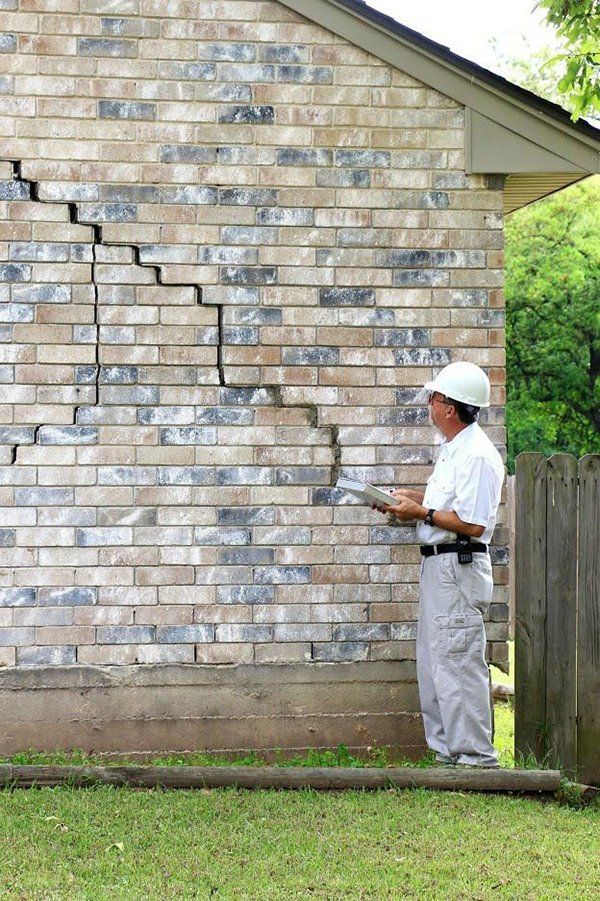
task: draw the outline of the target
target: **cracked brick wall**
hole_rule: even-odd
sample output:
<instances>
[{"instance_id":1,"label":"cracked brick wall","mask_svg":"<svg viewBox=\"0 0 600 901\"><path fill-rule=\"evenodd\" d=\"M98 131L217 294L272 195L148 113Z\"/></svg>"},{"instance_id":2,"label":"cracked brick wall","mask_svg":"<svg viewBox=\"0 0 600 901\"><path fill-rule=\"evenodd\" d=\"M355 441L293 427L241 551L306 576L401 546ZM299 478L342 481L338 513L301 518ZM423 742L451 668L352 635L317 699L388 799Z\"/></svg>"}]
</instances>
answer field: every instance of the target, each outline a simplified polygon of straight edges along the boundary
<instances>
[{"instance_id":1,"label":"cracked brick wall","mask_svg":"<svg viewBox=\"0 0 600 901\"><path fill-rule=\"evenodd\" d=\"M340 498L333 489L338 473L388 486L424 484L437 451L421 386L442 364L468 358L487 369L494 396L482 424L500 448L504 443L501 187L464 172L464 110L456 103L275 3L244 0L192 3L181 0L0 0L5 32L0 43L0 656L3 665L274 662L414 660L419 556L412 528L389 529L378 514ZM499 526L493 551L497 584L488 627L489 659L506 661L507 529Z\"/></svg>"}]
</instances>

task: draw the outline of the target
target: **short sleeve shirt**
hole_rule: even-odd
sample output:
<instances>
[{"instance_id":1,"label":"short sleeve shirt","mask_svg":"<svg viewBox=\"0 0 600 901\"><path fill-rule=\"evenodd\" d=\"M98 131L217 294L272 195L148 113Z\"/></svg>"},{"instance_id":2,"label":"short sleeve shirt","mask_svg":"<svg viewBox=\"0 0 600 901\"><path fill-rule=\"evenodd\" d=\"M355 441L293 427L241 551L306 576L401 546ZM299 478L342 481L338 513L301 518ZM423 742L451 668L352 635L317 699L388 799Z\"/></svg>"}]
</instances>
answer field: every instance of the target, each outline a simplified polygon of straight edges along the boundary
<instances>
[{"instance_id":1,"label":"short sleeve shirt","mask_svg":"<svg viewBox=\"0 0 600 901\"><path fill-rule=\"evenodd\" d=\"M477 540L488 544L493 535L505 472L503 461L497 450L478 424L473 423L460 431L450 442L444 442L433 472L428 481L423 502L424 507L444 511L454 511L462 521L484 527L484 533ZM455 540L456 534L418 521L417 526L417 540L423 544L436 544Z\"/></svg>"}]
</instances>

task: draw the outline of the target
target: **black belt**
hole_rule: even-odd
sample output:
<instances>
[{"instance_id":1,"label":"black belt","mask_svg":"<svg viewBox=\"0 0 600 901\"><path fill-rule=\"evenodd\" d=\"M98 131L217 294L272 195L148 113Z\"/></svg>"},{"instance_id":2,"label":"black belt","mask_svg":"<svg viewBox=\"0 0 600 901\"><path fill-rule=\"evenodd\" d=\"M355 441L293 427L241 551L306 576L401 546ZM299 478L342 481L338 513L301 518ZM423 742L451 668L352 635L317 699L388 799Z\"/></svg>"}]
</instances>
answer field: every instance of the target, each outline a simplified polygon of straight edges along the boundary
<instances>
[{"instance_id":1,"label":"black belt","mask_svg":"<svg viewBox=\"0 0 600 901\"><path fill-rule=\"evenodd\" d=\"M482 543L474 542L459 545L457 542L452 543L443 543L435 545L424 545L420 546L421 556L426 557L446 553L458 553L459 551L488 553L488 546Z\"/></svg>"}]
</instances>

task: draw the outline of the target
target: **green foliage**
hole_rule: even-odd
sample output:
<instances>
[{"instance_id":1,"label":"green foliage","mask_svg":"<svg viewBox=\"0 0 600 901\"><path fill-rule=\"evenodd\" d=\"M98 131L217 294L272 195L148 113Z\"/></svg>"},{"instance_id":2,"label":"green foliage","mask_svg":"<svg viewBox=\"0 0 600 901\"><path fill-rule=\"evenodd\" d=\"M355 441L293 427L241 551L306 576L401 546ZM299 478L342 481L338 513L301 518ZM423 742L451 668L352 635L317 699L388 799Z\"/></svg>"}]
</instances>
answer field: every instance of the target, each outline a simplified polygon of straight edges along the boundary
<instances>
[{"instance_id":1,"label":"green foliage","mask_svg":"<svg viewBox=\"0 0 600 901\"><path fill-rule=\"evenodd\" d=\"M569 452L577 456L600 452L600 215L600 178L595 177L513 214L506 225L507 376L508 386L507 413L509 470L514 473L514 457L522 451L538 451L548 455L557 452Z\"/></svg>"},{"instance_id":2,"label":"green foliage","mask_svg":"<svg viewBox=\"0 0 600 901\"><path fill-rule=\"evenodd\" d=\"M546 21L556 28L558 36L564 39L566 46L565 51L556 57L562 62L564 73L558 84L558 90L566 97L574 121L587 113L600 112L600 13L597 0L539 0L539 6L546 10Z\"/></svg>"}]
</instances>

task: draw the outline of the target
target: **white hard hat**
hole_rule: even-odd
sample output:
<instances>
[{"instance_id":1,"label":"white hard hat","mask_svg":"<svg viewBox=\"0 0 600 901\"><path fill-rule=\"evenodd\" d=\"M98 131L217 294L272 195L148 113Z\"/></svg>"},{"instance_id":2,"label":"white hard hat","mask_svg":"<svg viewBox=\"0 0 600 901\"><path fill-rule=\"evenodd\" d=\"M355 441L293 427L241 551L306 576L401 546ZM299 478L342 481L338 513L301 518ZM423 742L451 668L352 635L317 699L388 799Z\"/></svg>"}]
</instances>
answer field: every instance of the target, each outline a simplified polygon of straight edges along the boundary
<instances>
[{"instance_id":1,"label":"white hard hat","mask_svg":"<svg viewBox=\"0 0 600 901\"><path fill-rule=\"evenodd\" d=\"M471 362L454 362L444 367L437 375L434 380L425 384L425 389L438 392L451 399L470 405L478 407L490 407L490 385L488 377L481 368Z\"/></svg>"}]
</instances>

